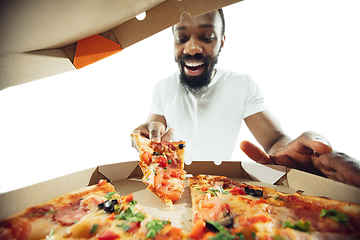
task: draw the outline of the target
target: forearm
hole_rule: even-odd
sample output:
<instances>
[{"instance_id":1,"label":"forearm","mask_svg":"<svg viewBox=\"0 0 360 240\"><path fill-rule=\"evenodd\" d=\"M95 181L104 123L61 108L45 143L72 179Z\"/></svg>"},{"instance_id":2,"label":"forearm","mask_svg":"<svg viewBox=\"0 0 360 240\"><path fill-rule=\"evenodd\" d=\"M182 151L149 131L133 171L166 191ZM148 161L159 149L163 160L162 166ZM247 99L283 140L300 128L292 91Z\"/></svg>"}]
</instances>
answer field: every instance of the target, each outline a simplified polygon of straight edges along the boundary
<instances>
[{"instance_id":1,"label":"forearm","mask_svg":"<svg viewBox=\"0 0 360 240\"><path fill-rule=\"evenodd\" d=\"M277 151L283 148L289 144L292 140L291 138L286 135L282 135L274 141L271 147L267 149L265 149L267 154L272 154Z\"/></svg>"}]
</instances>

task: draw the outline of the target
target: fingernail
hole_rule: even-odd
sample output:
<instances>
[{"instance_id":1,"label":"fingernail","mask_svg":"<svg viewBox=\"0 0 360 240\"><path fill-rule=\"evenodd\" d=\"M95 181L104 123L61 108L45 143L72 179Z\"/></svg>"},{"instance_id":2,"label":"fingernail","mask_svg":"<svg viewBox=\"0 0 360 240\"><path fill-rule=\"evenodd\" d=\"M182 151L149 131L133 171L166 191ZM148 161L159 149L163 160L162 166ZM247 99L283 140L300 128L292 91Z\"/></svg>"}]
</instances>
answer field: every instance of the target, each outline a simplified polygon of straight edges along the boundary
<instances>
[{"instance_id":1,"label":"fingernail","mask_svg":"<svg viewBox=\"0 0 360 240\"><path fill-rule=\"evenodd\" d=\"M324 144L331 147L331 145L326 139L322 138L315 138L315 140L313 140Z\"/></svg>"}]
</instances>

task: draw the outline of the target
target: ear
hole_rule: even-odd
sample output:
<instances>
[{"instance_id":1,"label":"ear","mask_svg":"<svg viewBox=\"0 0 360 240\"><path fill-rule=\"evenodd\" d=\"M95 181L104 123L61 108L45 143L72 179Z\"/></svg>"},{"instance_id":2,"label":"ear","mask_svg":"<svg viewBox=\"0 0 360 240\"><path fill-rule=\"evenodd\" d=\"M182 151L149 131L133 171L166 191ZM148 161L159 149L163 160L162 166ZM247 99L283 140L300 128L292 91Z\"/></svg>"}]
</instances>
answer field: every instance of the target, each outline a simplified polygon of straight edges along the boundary
<instances>
[{"instance_id":1,"label":"ear","mask_svg":"<svg viewBox=\"0 0 360 240\"><path fill-rule=\"evenodd\" d=\"M221 37L221 44L220 48L222 48L224 46L225 40L225 35Z\"/></svg>"}]
</instances>

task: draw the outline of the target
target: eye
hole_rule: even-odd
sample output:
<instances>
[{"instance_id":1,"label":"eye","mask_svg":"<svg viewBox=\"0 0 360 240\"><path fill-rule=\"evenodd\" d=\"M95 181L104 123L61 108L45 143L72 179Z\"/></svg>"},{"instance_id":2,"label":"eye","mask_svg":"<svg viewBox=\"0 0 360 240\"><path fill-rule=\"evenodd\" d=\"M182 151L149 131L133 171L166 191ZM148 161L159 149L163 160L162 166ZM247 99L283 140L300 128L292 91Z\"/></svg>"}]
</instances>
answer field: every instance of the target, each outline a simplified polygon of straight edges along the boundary
<instances>
[{"instance_id":1,"label":"eye","mask_svg":"<svg viewBox=\"0 0 360 240\"><path fill-rule=\"evenodd\" d=\"M205 35L203 38L203 41L207 43L209 43L215 40L215 35L213 34L209 35Z\"/></svg>"},{"instance_id":2,"label":"eye","mask_svg":"<svg viewBox=\"0 0 360 240\"><path fill-rule=\"evenodd\" d=\"M175 42L179 44L182 44L188 41L188 38L184 36L176 36L175 38Z\"/></svg>"}]
</instances>

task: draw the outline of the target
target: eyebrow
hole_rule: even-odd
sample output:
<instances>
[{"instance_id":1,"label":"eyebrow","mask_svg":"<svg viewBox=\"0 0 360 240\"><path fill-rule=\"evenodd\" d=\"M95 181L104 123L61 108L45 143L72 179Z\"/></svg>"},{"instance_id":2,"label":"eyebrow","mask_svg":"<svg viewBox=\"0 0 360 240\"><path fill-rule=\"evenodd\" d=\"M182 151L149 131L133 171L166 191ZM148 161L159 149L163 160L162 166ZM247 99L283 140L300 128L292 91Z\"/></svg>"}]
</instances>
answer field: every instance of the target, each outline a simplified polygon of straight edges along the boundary
<instances>
[{"instance_id":1,"label":"eyebrow","mask_svg":"<svg viewBox=\"0 0 360 240\"><path fill-rule=\"evenodd\" d=\"M201 28L210 28L214 29L216 27L212 24L202 24L198 27ZM177 31L181 30L185 30L188 28L185 26L182 26L178 27L174 30Z\"/></svg>"}]
</instances>

